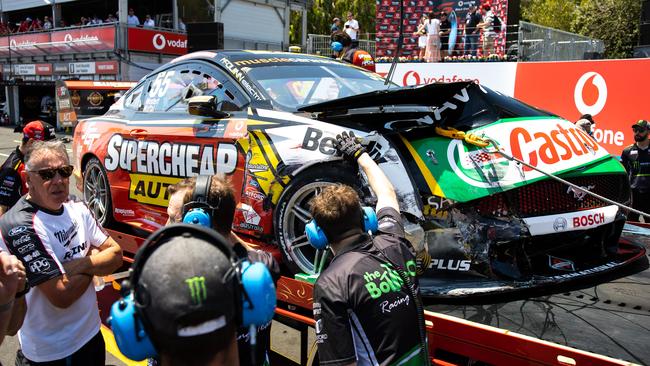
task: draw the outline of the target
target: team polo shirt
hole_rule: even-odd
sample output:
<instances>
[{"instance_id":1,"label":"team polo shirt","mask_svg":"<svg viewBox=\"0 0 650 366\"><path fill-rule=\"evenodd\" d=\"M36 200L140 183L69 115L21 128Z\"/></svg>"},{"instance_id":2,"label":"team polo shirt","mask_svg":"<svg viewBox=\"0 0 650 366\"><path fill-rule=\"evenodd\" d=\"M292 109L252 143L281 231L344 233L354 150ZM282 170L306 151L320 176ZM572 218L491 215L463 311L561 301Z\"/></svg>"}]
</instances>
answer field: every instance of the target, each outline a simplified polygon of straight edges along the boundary
<instances>
[{"instance_id":1,"label":"team polo shirt","mask_svg":"<svg viewBox=\"0 0 650 366\"><path fill-rule=\"evenodd\" d=\"M21 172L24 170L23 155L17 147L16 150L11 153L0 168L0 205L11 207L18 201L21 196L27 193L27 187L21 176Z\"/></svg>"},{"instance_id":2,"label":"team polo shirt","mask_svg":"<svg viewBox=\"0 0 650 366\"><path fill-rule=\"evenodd\" d=\"M400 267L417 287L415 255L412 246L404 237L404 232L399 213L390 207L378 211L380 234L371 238L364 234L359 235L334 257L327 269L320 275L315 284L313 308L320 365L344 365L356 361L358 366L373 365L421 365L425 363L422 351L419 327L425 327L419 322L416 304L401 277L392 263Z\"/></svg>"},{"instance_id":3,"label":"team polo shirt","mask_svg":"<svg viewBox=\"0 0 650 366\"><path fill-rule=\"evenodd\" d=\"M23 325L18 334L23 354L31 361L43 362L65 358L78 350L99 332L100 321L95 290L92 281L82 296L68 308L59 308L53 305L37 286L64 273L63 263L86 256L91 247L100 247L108 237L84 203L69 201L63 204L63 208L55 213L29 202L24 195L7 213L0 218L0 249L8 251L22 261L26 269L28 282L32 289L26 296L27 311Z\"/></svg>"}]
</instances>

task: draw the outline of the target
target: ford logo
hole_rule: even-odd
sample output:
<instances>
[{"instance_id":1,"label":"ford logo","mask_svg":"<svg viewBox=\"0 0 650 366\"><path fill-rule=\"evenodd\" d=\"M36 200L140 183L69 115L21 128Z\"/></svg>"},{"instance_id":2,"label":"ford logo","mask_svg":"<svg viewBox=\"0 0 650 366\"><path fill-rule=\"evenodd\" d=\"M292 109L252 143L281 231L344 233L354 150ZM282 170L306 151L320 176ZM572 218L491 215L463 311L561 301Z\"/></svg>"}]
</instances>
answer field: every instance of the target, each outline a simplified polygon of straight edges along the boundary
<instances>
[{"instance_id":1,"label":"ford logo","mask_svg":"<svg viewBox=\"0 0 650 366\"><path fill-rule=\"evenodd\" d=\"M28 227L24 226L18 226L13 228L8 232L9 236L16 236L26 231Z\"/></svg>"}]
</instances>

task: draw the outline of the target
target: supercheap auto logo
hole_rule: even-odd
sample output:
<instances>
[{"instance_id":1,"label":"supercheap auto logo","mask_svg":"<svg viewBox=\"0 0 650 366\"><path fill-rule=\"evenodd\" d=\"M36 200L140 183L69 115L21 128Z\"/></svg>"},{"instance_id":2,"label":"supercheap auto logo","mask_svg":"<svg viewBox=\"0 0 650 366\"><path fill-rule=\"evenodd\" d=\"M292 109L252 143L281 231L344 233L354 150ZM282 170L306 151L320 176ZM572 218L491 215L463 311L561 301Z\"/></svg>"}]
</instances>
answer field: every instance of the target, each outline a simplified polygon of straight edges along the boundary
<instances>
[{"instance_id":1,"label":"supercheap auto logo","mask_svg":"<svg viewBox=\"0 0 650 366\"><path fill-rule=\"evenodd\" d=\"M168 202L167 187L178 182L185 177L200 175L230 174L235 171L238 157L236 145L230 143L208 144L204 145L194 144L125 139L120 135L113 135L108 143L104 165L107 171L115 171L120 170L128 172L130 178L129 197L139 202L166 207Z\"/></svg>"}]
</instances>

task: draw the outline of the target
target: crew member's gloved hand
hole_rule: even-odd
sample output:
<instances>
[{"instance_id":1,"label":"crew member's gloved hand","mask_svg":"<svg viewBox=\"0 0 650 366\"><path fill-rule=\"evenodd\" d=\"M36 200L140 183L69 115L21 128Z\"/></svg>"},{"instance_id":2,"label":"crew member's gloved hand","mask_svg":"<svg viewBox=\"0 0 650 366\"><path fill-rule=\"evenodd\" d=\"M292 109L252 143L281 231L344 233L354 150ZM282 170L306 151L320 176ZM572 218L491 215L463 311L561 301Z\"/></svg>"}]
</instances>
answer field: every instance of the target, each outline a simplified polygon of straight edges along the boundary
<instances>
[{"instance_id":1,"label":"crew member's gloved hand","mask_svg":"<svg viewBox=\"0 0 650 366\"><path fill-rule=\"evenodd\" d=\"M365 147L363 147L357 139L352 131L348 132L350 133L344 132L336 136L336 140L335 145L338 151L342 154L344 158L354 161L366 151Z\"/></svg>"}]
</instances>

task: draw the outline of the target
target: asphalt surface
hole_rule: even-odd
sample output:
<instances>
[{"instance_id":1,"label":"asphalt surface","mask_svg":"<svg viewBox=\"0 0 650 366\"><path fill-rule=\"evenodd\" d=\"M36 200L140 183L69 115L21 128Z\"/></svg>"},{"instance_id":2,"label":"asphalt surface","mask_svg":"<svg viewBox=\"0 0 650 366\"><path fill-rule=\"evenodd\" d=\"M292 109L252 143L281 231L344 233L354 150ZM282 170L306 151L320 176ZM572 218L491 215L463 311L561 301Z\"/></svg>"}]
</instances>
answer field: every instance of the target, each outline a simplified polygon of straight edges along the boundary
<instances>
[{"instance_id":1,"label":"asphalt surface","mask_svg":"<svg viewBox=\"0 0 650 366\"><path fill-rule=\"evenodd\" d=\"M612 357L641 364L650 364L650 290L650 271L647 267L647 262L642 264L623 273L617 273L607 278L608 282L596 285L585 282L550 289L545 292L531 292L520 295L511 295L474 300L471 304L464 302L449 302L445 304L428 304L427 309L554 342L568 346L602 354ZM3 161L19 143L20 134L13 133L12 129L0 127L0 159ZM17 346L17 337L7 337L0 348L0 362L4 365L13 365ZM127 365L107 351L107 365ZM71 181L71 193L80 196ZM650 240L644 244L650 250ZM69 153L71 144L66 142Z\"/></svg>"}]
</instances>

